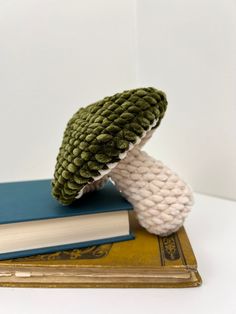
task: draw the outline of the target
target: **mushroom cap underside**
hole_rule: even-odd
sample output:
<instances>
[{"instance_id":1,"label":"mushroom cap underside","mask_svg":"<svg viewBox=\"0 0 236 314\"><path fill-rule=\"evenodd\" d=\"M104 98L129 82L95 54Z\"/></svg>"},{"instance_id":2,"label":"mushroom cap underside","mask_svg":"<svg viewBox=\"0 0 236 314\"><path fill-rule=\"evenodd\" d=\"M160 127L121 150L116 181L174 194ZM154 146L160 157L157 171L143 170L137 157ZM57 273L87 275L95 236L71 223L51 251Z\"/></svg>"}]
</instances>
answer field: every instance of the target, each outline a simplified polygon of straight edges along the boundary
<instances>
[{"instance_id":1,"label":"mushroom cap underside","mask_svg":"<svg viewBox=\"0 0 236 314\"><path fill-rule=\"evenodd\" d=\"M66 205L72 203L81 193L86 185L100 179L110 171L120 160L124 158L127 152L144 138L149 131L159 125L164 115L167 105L166 95L161 91L151 87L125 91L103 99L84 108L78 110L69 121L64 132L63 139L57 158L52 186L52 194L59 202Z\"/></svg>"}]
</instances>

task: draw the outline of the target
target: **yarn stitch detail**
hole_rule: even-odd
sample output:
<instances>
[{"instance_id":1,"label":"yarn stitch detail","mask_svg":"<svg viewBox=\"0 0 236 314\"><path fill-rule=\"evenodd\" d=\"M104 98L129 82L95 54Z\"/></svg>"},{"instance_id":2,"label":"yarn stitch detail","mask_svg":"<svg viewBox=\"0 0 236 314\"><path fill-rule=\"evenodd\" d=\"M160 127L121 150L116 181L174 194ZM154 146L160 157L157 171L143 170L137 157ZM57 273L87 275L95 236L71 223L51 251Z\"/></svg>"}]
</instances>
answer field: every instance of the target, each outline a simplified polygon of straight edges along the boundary
<instances>
[{"instance_id":1,"label":"yarn stitch detail","mask_svg":"<svg viewBox=\"0 0 236 314\"><path fill-rule=\"evenodd\" d=\"M166 95L163 92L151 87L130 90L119 93L78 110L69 121L65 130L61 147L60 147L52 183L52 194L60 202L66 205L72 203L76 198L81 196L86 186L92 184L110 172L113 167L121 160L125 157L130 148L140 142L150 129L158 127L164 115L167 105Z\"/></svg>"},{"instance_id":2,"label":"yarn stitch detail","mask_svg":"<svg viewBox=\"0 0 236 314\"><path fill-rule=\"evenodd\" d=\"M133 206L135 212L140 224L150 232L158 235L165 236L177 231L181 227L193 204L193 195L189 186L174 172L167 167L160 161L155 160L146 153L136 148L127 154L126 158L119 163L109 174L112 180L125 197Z\"/></svg>"}]
</instances>

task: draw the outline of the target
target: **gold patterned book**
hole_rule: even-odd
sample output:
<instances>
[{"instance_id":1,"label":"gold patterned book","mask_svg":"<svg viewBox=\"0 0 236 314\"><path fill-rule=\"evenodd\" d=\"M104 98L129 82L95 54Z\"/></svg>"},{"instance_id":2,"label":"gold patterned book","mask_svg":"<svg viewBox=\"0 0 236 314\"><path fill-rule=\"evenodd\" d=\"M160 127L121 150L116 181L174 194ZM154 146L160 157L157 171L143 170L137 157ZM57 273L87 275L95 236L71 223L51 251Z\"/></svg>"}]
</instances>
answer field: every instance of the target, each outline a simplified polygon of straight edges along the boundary
<instances>
[{"instance_id":1,"label":"gold patterned book","mask_svg":"<svg viewBox=\"0 0 236 314\"><path fill-rule=\"evenodd\" d=\"M133 215L131 218L132 228L136 236L135 240L110 244L99 245L81 249L77 249L16 259L0 261L0 286L11 287L54 287L58 288L63 287L82 287L97 288L101 287L134 288L148 287L152 288L159 287L195 287L201 285L201 278L197 270L197 265L196 260L184 227L177 232L169 236L164 237L160 237L150 234L138 225Z\"/></svg>"}]
</instances>

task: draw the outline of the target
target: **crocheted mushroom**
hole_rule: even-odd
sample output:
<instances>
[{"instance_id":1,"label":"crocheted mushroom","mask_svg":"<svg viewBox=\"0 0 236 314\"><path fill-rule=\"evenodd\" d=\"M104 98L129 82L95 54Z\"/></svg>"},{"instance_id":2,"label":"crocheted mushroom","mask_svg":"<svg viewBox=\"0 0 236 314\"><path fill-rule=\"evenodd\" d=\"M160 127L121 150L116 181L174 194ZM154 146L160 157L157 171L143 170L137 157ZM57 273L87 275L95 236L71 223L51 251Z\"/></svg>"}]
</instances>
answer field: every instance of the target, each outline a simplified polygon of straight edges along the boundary
<instances>
[{"instance_id":1,"label":"crocheted mushroom","mask_svg":"<svg viewBox=\"0 0 236 314\"><path fill-rule=\"evenodd\" d=\"M60 148L55 169L54 178L52 182L52 193L61 203L66 205L71 203L77 198L90 191L101 187L110 177L126 198L133 204L138 220L149 232L160 235L167 235L179 229L182 225L185 218L193 203L191 190L176 174L160 162L150 157L146 153L142 152L141 148L159 125L164 115L167 105L166 95L161 91L151 87L125 91L99 101L77 111L69 121L65 130L62 144Z\"/></svg>"}]
</instances>

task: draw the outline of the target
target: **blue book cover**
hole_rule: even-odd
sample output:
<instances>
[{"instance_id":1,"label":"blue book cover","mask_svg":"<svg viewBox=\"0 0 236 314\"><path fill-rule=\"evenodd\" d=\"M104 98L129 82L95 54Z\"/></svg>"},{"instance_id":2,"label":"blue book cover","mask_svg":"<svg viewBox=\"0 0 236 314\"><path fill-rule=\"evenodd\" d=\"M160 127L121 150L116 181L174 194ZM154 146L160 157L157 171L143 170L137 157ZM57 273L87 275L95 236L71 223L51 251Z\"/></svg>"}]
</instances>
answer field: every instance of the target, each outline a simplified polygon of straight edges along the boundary
<instances>
[{"instance_id":1,"label":"blue book cover","mask_svg":"<svg viewBox=\"0 0 236 314\"><path fill-rule=\"evenodd\" d=\"M51 180L47 179L48 180L40 180L4 183L0 183L0 224L46 219L67 217L79 215L90 214L113 211L128 210L132 209L132 205L124 198L111 182L108 182L102 189L85 194L71 205L66 206L59 203L51 194Z\"/></svg>"},{"instance_id":2,"label":"blue book cover","mask_svg":"<svg viewBox=\"0 0 236 314\"><path fill-rule=\"evenodd\" d=\"M72 205L66 206L59 204L57 200L51 195L51 179L39 180L16 182L0 183L0 227L9 224L52 219L100 213L131 210L132 206L127 200L122 197L120 193L110 181L100 190L91 192L76 200ZM23 250L14 252L0 253L0 259L4 259L15 258L39 254L49 253L63 250L72 249L107 243L132 239L135 237L130 233L127 235L78 243L74 243L56 246L47 247L43 247L27 250Z\"/></svg>"}]
</instances>

